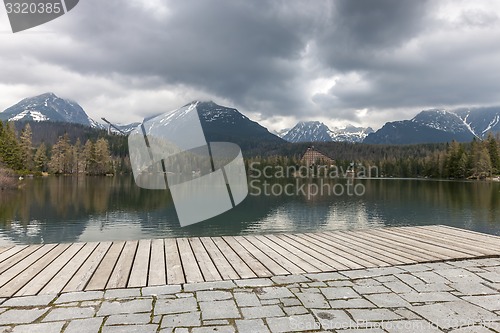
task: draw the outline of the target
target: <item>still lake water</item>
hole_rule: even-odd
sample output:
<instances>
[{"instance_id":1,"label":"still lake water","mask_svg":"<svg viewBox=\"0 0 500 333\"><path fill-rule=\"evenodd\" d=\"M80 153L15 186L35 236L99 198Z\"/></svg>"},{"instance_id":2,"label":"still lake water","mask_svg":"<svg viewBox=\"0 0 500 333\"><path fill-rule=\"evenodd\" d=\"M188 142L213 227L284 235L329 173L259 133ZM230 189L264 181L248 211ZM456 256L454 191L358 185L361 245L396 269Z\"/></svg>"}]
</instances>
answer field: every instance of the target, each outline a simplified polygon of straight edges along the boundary
<instances>
[{"instance_id":1,"label":"still lake water","mask_svg":"<svg viewBox=\"0 0 500 333\"><path fill-rule=\"evenodd\" d=\"M355 179L353 185L361 184L366 192L360 196L324 194L314 195L312 184L319 180L308 180L304 191L297 191L297 195L285 196L265 195L262 188L257 189L255 183L250 190L251 194L235 209L201 223L186 227L180 228L172 199L168 191L151 191L138 188L131 177L49 177L41 179L25 179L22 191L0 191L0 245L86 241L123 240L188 236L209 236L288 232L302 232L367 228L387 226L402 226L442 224L493 234L500 235L500 182L479 182L396 179ZM296 178L279 183L297 189ZM337 183L346 186L347 180L337 179Z\"/></svg>"}]
</instances>

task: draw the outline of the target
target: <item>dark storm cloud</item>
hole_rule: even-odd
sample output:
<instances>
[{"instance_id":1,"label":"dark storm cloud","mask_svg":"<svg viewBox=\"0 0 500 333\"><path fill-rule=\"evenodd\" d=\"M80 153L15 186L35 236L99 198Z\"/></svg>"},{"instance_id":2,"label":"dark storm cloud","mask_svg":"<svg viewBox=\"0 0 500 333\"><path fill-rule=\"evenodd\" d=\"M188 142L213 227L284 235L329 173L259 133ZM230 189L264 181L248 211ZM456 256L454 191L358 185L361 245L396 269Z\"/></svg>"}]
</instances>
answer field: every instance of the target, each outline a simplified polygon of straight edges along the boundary
<instances>
[{"instance_id":1,"label":"dark storm cloud","mask_svg":"<svg viewBox=\"0 0 500 333\"><path fill-rule=\"evenodd\" d=\"M195 98L213 98L259 116L263 120L289 116L290 121L322 119L354 122L377 126L382 122L401 118L400 110L444 106L500 103L496 89L499 85L500 33L499 6L489 2L389 0L283 1L237 1L87 0L81 2L71 13L42 27L51 33L0 34L0 87L9 95L23 97L40 93L50 89L83 103L89 113L102 114L103 110L120 118L127 112L142 116L181 105ZM0 15L0 23L8 24L5 16ZM0 103L8 103L0 96ZM387 110L398 110L397 115Z\"/></svg>"}]
</instances>

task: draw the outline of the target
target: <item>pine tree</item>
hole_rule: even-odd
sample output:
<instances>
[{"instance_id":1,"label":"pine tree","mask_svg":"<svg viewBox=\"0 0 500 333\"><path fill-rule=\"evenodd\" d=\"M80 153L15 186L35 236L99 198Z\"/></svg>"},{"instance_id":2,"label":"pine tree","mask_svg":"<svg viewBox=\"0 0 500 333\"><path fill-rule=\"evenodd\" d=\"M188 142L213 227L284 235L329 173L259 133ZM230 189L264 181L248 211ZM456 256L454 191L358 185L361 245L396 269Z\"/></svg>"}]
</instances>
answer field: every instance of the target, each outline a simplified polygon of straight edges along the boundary
<instances>
[{"instance_id":1,"label":"pine tree","mask_svg":"<svg viewBox=\"0 0 500 333\"><path fill-rule=\"evenodd\" d=\"M23 167L22 162L22 158L21 149L15 133L14 125L8 123L1 126L0 131L0 161L4 163L8 167L15 170L21 170Z\"/></svg>"},{"instance_id":2,"label":"pine tree","mask_svg":"<svg viewBox=\"0 0 500 333\"><path fill-rule=\"evenodd\" d=\"M103 138L96 141L95 148L96 161L97 163L96 174L104 175L110 172L111 168L111 161L109 147L107 140Z\"/></svg>"},{"instance_id":3,"label":"pine tree","mask_svg":"<svg viewBox=\"0 0 500 333\"><path fill-rule=\"evenodd\" d=\"M488 134L487 141L487 145L489 156L491 161L492 169L492 173L496 174L500 173L500 152L497 140L495 138L491 132Z\"/></svg>"},{"instance_id":4,"label":"pine tree","mask_svg":"<svg viewBox=\"0 0 500 333\"><path fill-rule=\"evenodd\" d=\"M45 143L41 143L36 152L34 156L34 167L36 171L45 172L48 170L48 162L47 149Z\"/></svg>"},{"instance_id":5,"label":"pine tree","mask_svg":"<svg viewBox=\"0 0 500 333\"><path fill-rule=\"evenodd\" d=\"M34 165L33 155L32 136L32 131L29 122L22 131L20 138L20 143L21 153L22 159L23 169L30 171L33 171Z\"/></svg>"}]
</instances>

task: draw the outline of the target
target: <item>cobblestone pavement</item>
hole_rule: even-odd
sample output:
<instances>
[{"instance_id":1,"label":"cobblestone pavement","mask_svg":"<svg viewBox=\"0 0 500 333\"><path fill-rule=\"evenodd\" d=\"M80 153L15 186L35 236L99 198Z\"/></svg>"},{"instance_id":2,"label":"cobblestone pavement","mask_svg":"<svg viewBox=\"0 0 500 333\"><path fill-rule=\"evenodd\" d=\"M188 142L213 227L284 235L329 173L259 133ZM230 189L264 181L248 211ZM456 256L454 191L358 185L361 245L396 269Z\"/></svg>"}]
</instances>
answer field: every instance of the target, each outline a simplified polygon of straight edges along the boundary
<instances>
[{"instance_id":1,"label":"cobblestone pavement","mask_svg":"<svg viewBox=\"0 0 500 333\"><path fill-rule=\"evenodd\" d=\"M345 271L341 272L283 276L265 278L140 288L66 293L59 295L19 297L0 300L0 332L28 333L50 333L54 332L75 333L87 332L116 333L120 332L133 333L162 332L166 333L243 332L349 332L358 331L367 333L384 332L500 332L500 258L494 258Z\"/></svg>"}]
</instances>

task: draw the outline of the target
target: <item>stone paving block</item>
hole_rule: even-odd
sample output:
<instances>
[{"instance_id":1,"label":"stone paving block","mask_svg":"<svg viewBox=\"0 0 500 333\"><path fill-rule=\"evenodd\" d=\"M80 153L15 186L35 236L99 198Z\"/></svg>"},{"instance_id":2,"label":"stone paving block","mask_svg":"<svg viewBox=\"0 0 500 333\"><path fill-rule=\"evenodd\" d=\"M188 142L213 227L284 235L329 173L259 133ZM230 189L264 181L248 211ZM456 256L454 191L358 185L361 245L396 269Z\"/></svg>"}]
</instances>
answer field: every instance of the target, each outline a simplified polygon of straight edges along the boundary
<instances>
[{"instance_id":1,"label":"stone paving block","mask_svg":"<svg viewBox=\"0 0 500 333\"><path fill-rule=\"evenodd\" d=\"M370 301L379 307L385 308L402 307L410 307L411 305L405 300L398 295L394 293L384 293L380 294L372 294L364 296Z\"/></svg>"},{"instance_id":2,"label":"stone paving block","mask_svg":"<svg viewBox=\"0 0 500 333\"><path fill-rule=\"evenodd\" d=\"M384 308L377 308L375 309L351 309L347 310L351 315L353 319L357 322L366 322L387 321L393 320L404 319L399 315L389 310Z\"/></svg>"},{"instance_id":3,"label":"stone paving block","mask_svg":"<svg viewBox=\"0 0 500 333\"><path fill-rule=\"evenodd\" d=\"M105 299L124 298L140 297L141 295L141 289L139 288L130 288L126 289L110 289L105 291L104 296Z\"/></svg>"},{"instance_id":4,"label":"stone paving block","mask_svg":"<svg viewBox=\"0 0 500 333\"><path fill-rule=\"evenodd\" d=\"M95 309L91 307L82 308L78 307L65 307L63 308L55 308L51 310L48 314L43 320L43 322L56 321L72 320L76 319L89 318L95 316Z\"/></svg>"},{"instance_id":5,"label":"stone paving block","mask_svg":"<svg viewBox=\"0 0 500 333\"><path fill-rule=\"evenodd\" d=\"M282 298L281 301L284 306L297 306L301 304L301 302L296 298Z\"/></svg>"},{"instance_id":6,"label":"stone paving block","mask_svg":"<svg viewBox=\"0 0 500 333\"><path fill-rule=\"evenodd\" d=\"M1 305L7 307L27 307L46 306L52 302L56 297L55 295L40 295L36 296L14 297L7 300Z\"/></svg>"},{"instance_id":7,"label":"stone paving block","mask_svg":"<svg viewBox=\"0 0 500 333\"><path fill-rule=\"evenodd\" d=\"M203 327L193 328L191 331L191 333L214 333L212 332L221 333L234 333L235 331L235 329L231 326L215 326L211 327Z\"/></svg>"},{"instance_id":8,"label":"stone paving block","mask_svg":"<svg viewBox=\"0 0 500 333\"><path fill-rule=\"evenodd\" d=\"M395 266L397 267L404 271L412 273L413 272L429 271L432 269L425 264L409 264L411 265Z\"/></svg>"},{"instance_id":9,"label":"stone paving block","mask_svg":"<svg viewBox=\"0 0 500 333\"><path fill-rule=\"evenodd\" d=\"M101 301L84 301L80 303L80 306L83 307L87 307L92 306L90 307L97 306L103 302ZM63 306L68 306L67 304L63 304Z\"/></svg>"},{"instance_id":10,"label":"stone paving block","mask_svg":"<svg viewBox=\"0 0 500 333\"><path fill-rule=\"evenodd\" d=\"M61 330L65 322L55 322L51 323L42 323L16 326L11 332L14 333L60 333Z\"/></svg>"},{"instance_id":11,"label":"stone paving block","mask_svg":"<svg viewBox=\"0 0 500 333\"><path fill-rule=\"evenodd\" d=\"M272 286L273 284L272 280L268 278L256 278L252 279L249 279L235 280L236 285L240 287L261 287Z\"/></svg>"},{"instance_id":12,"label":"stone paving block","mask_svg":"<svg viewBox=\"0 0 500 333\"><path fill-rule=\"evenodd\" d=\"M432 284L440 283L443 284L449 283L449 281L440 275L439 275L432 271L428 271L424 272L416 272L412 274L425 282L425 283Z\"/></svg>"},{"instance_id":13,"label":"stone paving block","mask_svg":"<svg viewBox=\"0 0 500 333\"><path fill-rule=\"evenodd\" d=\"M275 305L266 305L268 306L246 307L240 308L243 318L248 319L266 318L271 317L275 317L284 316L285 314L279 306Z\"/></svg>"},{"instance_id":14,"label":"stone paving block","mask_svg":"<svg viewBox=\"0 0 500 333\"><path fill-rule=\"evenodd\" d=\"M101 306L98 312L97 316L102 316L118 314L136 313L147 312L152 312L152 299L134 299L136 300L116 301L104 301Z\"/></svg>"},{"instance_id":15,"label":"stone paving block","mask_svg":"<svg viewBox=\"0 0 500 333\"><path fill-rule=\"evenodd\" d=\"M275 299L291 297L295 296L290 292L290 290L285 287L265 287L260 290L262 291L258 293L258 297L262 300L263 299Z\"/></svg>"},{"instance_id":16,"label":"stone paving block","mask_svg":"<svg viewBox=\"0 0 500 333\"><path fill-rule=\"evenodd\" d=\"M100 291L84 291L80 292L72 292L63 294L53 303L57 304L73 302L87 301L92 300L99 300L103 298L104 292Z\"/></svg>"},{"instance_id":17,"label":"stone paving block","mask_svg":"<svg viewBox=\"0 0 500 333\"><path fill-rule=\"evenodd\" d=\"M146 287L142 288L142 294L143 296L160 295L168 295L177 293L181 292L181 286L179 285L165 285L161 286L154 286Z\"/></svg>"},{"instance_id":18,"label":"stone paving block","mask_svg":"<svg viewBox=\"0 0 500 333\"><path fill-rule=\"evenodd\" d=\"M354 283L352 281L348 280L339 280L337 281L327 281L327 285L331 287L350 287L354 286Z\"/></svg>"},{"instance_id":19,"label":"stone paving block","mask_svg":"<svg viewBox=\"0 0 500 333\"><path fill-rule=\"evenodd\" d=\"M226 300L222 301L202 302L199 303L202 313L202 320L221 319L239 318L241 317L234 301L235 300Z\"/></svg>"},{"instance_id":20,"label":"stone paving block","mask_svg":"<svg viewBox=\"0 0 500 333\"><path fill-rule=\"evenodd\" d=\"M313 312L317 320L320 324L322 329L329 330L333 330L342 328L351 327L352 321L345 311L341 310L318 310L314 309Z\"/></svg>"},{"instance_id":21,"label":"stone paving block","mask_svg":"<svg viewBox=\"0 0 500 333\"><path fill-rule=\"evenodd\" d=\"M488 272L486 273L476 273L478 276L490 282L495 283L500 283L500 272Z\"/></svg>"},{"instance_id":22,"label":"stone paving block","mask_svg":"<svg viewBox=\"0 0 500 333\"><path fill-rule=\"evenodd\" d=\"M0 325L11 324L28 324L33 322L47 312L49 308L45 308L41 309L11 309L1 314L0 315Z\"/></svg>"},{"instance_id":23,"label":"stone paving block","mask_svg":"<svg viewBox=\"0 0 500 333\"><path fill-rule=\"evenodd\" d=\"M234 296L235 300L239 307L248 306L257 306L261 305L261 304L257 296L253 293L244 292L240 292L236 293L235 291Z\"/></svg>"},{"instance_id":24,"label":"stone paving block","mask_svg":"<svg viewBox=\"0 0 500 333\"><path fill-rule=\"evenodd\" d=\"M356 286L356 284L353 288L357 293L363 295L368 294L383 293L387 293L391 291L383 285L367 286Z\"/></svg>"},{"instance_id":25,"label":"stone paving block","mask_svg":"<svg viewBox=\"0 0 500 333\"><path fill-rule=\"evenodd\" d=\"M236 287L235 283L232 281L216 281L214 282L203 282L199 283L187 284L183 285L183 287L184 291L188 292L192 292L204 290L226 289L232 289Z\"/></svg>"},{"instance_id":26,"label":"stone paving block","mask_svg":"<svg viewBox=\"0 0 500 333\"><path fill-rule=\"evenodd\" d=\"M405 320L401 321L390 321L383 324L383 327L387 332L392 333L441 333L443 332L428 322L424 320Z\"/></svg>"},{"instance_id":27,"label":"stone paving block","mask_svg":"<svg viewBox=\"0 0 500 333\"><path fill-rule=\"evenodd\" d=\"M462 299L469 302L491 311L496 311L500 310L500 294L496 294L494 295L474 296L462 297Z\"/></svg>"},{"instance_id":28,"label":"stone paving block","mask_svg":"<svg viewBox=\"0 0 500 333\"><path fill-rule=\"evenodd\" d=\"M350 299L334 300L330 301L330 305L332 309L344 309L363 308L375 308L376 306L370 302L365 299L359 298L352 298L354 299Z\"/></svg>"},{"instance_id":29,"label":"stone paving block","mask_svg":"<svg viewBox=\"0 0 500 333\"><path fill-rule=\"evenodd\" d=\"M400 308L398 309L394 309L394 312L399 315L405 318L410 320L414 320L416 319L421 320L422 318L418 315L406 308Z\"/></svg>"},{"instance_id":30,"label":"stone paving block","mask_svg":"<svg viewBox=\"0 0 500 333\"><path fill-rule=\"evenodd\" d=\"M354 280L355 286L379 286L382 284L375 278L361 278L363 279L358 279Z\"/></svg>"},{"instance_id":31,"label":"stone paving block","mask_svg":"<svg viewBox=\"0 0 500 333\"><path fill-rule=\"evenodd\" d=\"M451 286L450 287L456 290L463 295L471 296L476 295L481 295L496 294L497 292L496 290L492 288L487 285L480 284L460 283L453 283L449 285Z\"/></svg>"},{"instance_id":32,"label":"stone paving block","mask_svg":"<svg viewBox=\"0 0 500 333\"><path fill-rule=\"evenodd\" d=\"M230 292L226 291L198 291L200 292L196 292L196 298L199 302L206 301L226 300L232 298L232 294Z\"/></svg>"},{"instance_id":33,"label":"stone paving block","mask_svg":"<svg viewBox=\"0 0 500 333\"><path fill-rule=\"evenodd\" d=\"M498 316L482 308L464 301L455 301L453 302L448 302L422 305L420 306L413 306L412 310L437 326L443 329L458 328L465 325L476 322L497 320Z\"/></svg>"},{"instance_id":34,"label":"stone paving block","mask_svg":"<svg viewBox=\"0 0 500 333\"><path fill-rule=\"evenodd\" d=\"M408 293L416 291L411 287L405 283L401 282L398 278L398 280L390 282L386 282L382 284L393 292L398 293Z\"/></svg>"},{"instance_id":35,"label":"stone paving block","mask_svg":"<svg viewBox=\"0 0 500 333\"><path fill-rule=\"evenodd\" d=\"M328 285L324 282L319 281L317 282L313 282L304 284L307 286L305 287L327 287Z\"/></svg>"},{"instance_id":36,"label":"stone paving block","mask_svg":"<svg viewBox=\"0 0 500 333\"><path fill-rule=\"evenodd\" d=\"M197 311L196 312L180 313L182 314L164 315L161 325L162 328L167 327L190 327L201 326L200 313L201 312Z\"/></svg>"},{"instance_id":37,"label":"stone paving block","mask_svg":"<svg viewBox=\"0 0 500 333\"><path fill-rule=\"evenodd\" d=\"M284 307L283 309L285 312L287 316L297 315L304 314L308 313L308 310L303 306L293 306L289 307Z\"/></svg>"},{"instance_id":38,"label":"stone paving block","mask_svg":"<svg viewBox=\"0 0 500 333\"><path fill-rule=\"evenodd\" d=\"M369 328L365 329L359 328L361 329L354 328L356 329L343 329L337 330L334 332L343 333L385 333L386 331L379 328Z\"/></svg>"},{"instance_id":39,"label":"stone paving block","mask_svg":"<svg viewBox=\"0 0 500 333\"><path fill-rule=\"evenodd\" d=\"M320 325L311 314L302 315L286 317L268 318L266 321L272 333L293 332L303 332L320 329Z\"/></svg>"},{"instance_id":40,"label":"stone paving block","mask_svg":"<svg viewBox=\"0 0 500 333\"><path fill-rule=\"evenodd\" d=\"M320 294L312 293L296 293L296 295L305 307L308 308L326 309L330 308L330 306L323 294L319 293Z\"/></svg>"},{"instance_id":41,"label":"stone paving block","mask_svg":"<svg viewBox=\"0 0 500 333\"><path fill-rule=\"evenodd\" d=\"M81 332L90 333L98 333L103 321L103 317L94 317L96 318L79 319L71 321L63 333L83 333Z\"/></svg>"},{"instance_id":42,"label":"stone paving block","mask_svg":"<svg viewBox=\"0 0 500 333\"><path fill-rule=\"evenodd\" d=\"M172 299L158 299L155 305L154 314L171 314L187 312L193 312L198 310L197 300L193 297L188 298Z\"/></svg>"},{"instance_id":43,"label":"stone paving block","mask_svg":"<svg viewBox=\"0 0 500 333\"><path fill-rule=\"evenodd\" d=\"M456 329L451 330L450 333L491 333L492 331L486 327L484 326L479 326L475 325L477 326L464 327Z\"/></svg>"},{"instance_id":44,"label":"stone paving block","mask_svg":"<svg viewBox=\"0 0 500 333\"><path fill-rule=\"evenodd\" d=\"M320 281L329 281L344 280L348 279L347 277L338 273L334 272L327 272L325 273L324 273L305 274L305 276L311 280Z\"/></svg>"},{"instance_id":45,"label":"stone paving block","mask_svg":"<svg viewBox=\"0 0 500 333\"><path fill-rule=\"evenodd\" d=\"M434 302L457 301L460 299L448 292L429 292L427 293L411 293L399 294L402 298L411 303L417 303Z\"/></svg>"},{"instance_id":46,"label":"stone paving block","mask_svg":"<svg viewBox=\"0 0 500 333\"><path fill-rule=\"evenodd\" d=\"M245 319L243 320L237 320L235 321L237 329L239 333L257 333L255 332L264 333L270 333L269 329L265 326L264 322L260 319Z\"/></svg>"},{"instance_id":47,"label":"stone paving block","mask_svg":"<svg viewBox=\"0 0 500 333\"><path fill-rule=\"evenodd\" d=\"M422 292L420 293L429 292L440 292L453 291L453 287L452 289L449 285L442 283L433 283L431 284L416 284L412 286L417 292Z\"/></svg>"},{"instance_id":48,"label":"stone paving block","mask_svg":"<svg viewBox=\"0 0 500 333\"><path fill-rule=\"evenodd\" d=\"M412 287L413 288L418 284L422 284L426 283L422 280L416 277L410 273L406 273L404 274L399 274L395 275L396 277L404 283Z\"/></svg>"},{"instance_id":49,"label":"stone paving block","mask_svg":"<svg viewBox=\"0 0 500 333\"><path fill-rule=\"evenodd\" d=\"M487 282L479 276L465 269L461 268L453 268L449 269L436 270L435 273L439 274L451 282L458 283L476 283Z\"/></svg>"},{"instance_id":50,"label":"stone paving block","mask_svg":"<svg viewBox=\"0 0 500 333\"><path fill-rule=\"evenodd\" d=\"M301 287L299 292L306 293L321 293L320 289L318 288L311 288L307 286L304 286L302 289ZM295 294L297 293L296 291Z\"/></svg>"},{"instance_id":51,"label":"stone paving block","mask_svg":"<svg viewBox=\"0 0 500 333\"><path fill-rule=\"evenodd\" d=\"M284 276L275 276L270 279L276 284L281 284L279 285L286 284L301 283L306 282L310 282L311 280L305 276L303 275L288 275Z\"/></svg>"},{"instance_id":52,"label":"stone paving block","mask_svg":"<svg viewBox=\"0 0 500 333\"><path fill-rule=\"evenodd\" d=\"M109 326L114 325L140 324L147 324L150 322L151 318L150 313L142 313L138 314L127 314L111 315L106 321L105 325Z\"/></svg>"},{"instance_id":53,"label":"stone paving block","mask_svg":"<svg viewBox=\"0 0 500 333\"><path fill-rule=\"evenodd\" d=\"M338 287L340 288L333 287L329 287L327 288L322 288L320 289L323 294L328 300L335 299L357 298L358 298L362 297L352 289L353 288L347 287Z\"/></svg>"},{"instance_id":54,"label":"stone paving block","mask_svg":"<svg viewBox=\"0 0 500 333\"><path fill-rule=\"evenodd\" d=\"M261 300L261 305L272 305L279 304L281 303L280 299L268 299L266 300Z\"/></svg>"},{"instance_id":55,"label":"stone paving block","mask_svg":"<svg viewBox=\"0 0 500 333\"><path fill-rule=\"evenodd\" d=\"M227 320L205 320L204 322L203 320L203 325L215 326L216 325L221 326L225 325L229 325L229 321Z\"/></svg>"},{"instance_id":56,"label":"stone paving block","mask_svg":"<svg viewBox=\"0 0 500 333\"><path fill-rule=\"evenodd\" d=\"M426 263L424 264L432 270L444 270L456 268L454 266L448 263L444 262L435 262L433 263Z\"/></svg>"},{"instance_id":57,"label":"stone paving block","mask_svg":"<svg viewBox=\"0 0 500 333\"><path fill-rule=\"evenodd\" d=\"M158 325L153 324L150 324L146 325L136 325L114 326L104 326L102 330L102 333L156 333L158 328Z\"/></svg>"}]
</instances>

